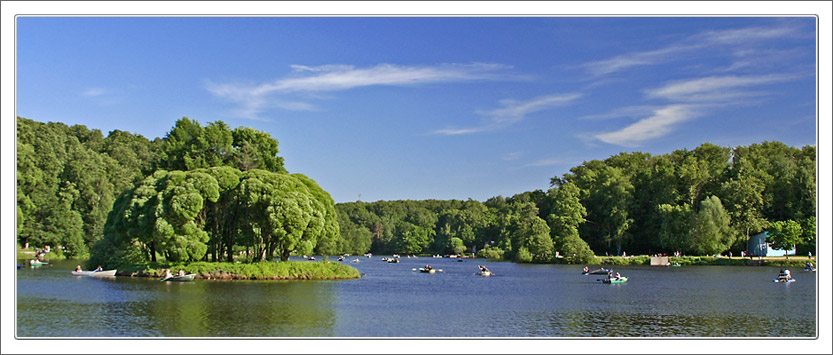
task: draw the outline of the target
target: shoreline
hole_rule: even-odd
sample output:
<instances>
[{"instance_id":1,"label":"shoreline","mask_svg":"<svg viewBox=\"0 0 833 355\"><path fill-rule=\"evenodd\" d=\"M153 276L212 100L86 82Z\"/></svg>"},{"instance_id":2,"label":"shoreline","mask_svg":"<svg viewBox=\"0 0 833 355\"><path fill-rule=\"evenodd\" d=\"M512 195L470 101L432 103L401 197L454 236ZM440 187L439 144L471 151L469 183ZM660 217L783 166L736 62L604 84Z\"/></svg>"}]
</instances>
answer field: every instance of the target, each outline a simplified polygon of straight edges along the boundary
<instances>
[{"instance_id":1,"label":"shoreline","mask_svg":"<svg viewBox=\"0 0 833 355\"><path fill-rule=\"evenodd\" d=\"M114 267L117 271L115 276L128 277L137 277L160 278L165 274L165 269L171 269L173 273L181 269L187 274L195 274L194 279L207 280L271 280L278 281L297 280L302 281L325 280L335 280L356 279L361 277L358 270L348 265L331 262L320 262L316 263L292 261L286 262L262 262L241 264L222 262L162 263Z\"/></svg>"}]
</instances>

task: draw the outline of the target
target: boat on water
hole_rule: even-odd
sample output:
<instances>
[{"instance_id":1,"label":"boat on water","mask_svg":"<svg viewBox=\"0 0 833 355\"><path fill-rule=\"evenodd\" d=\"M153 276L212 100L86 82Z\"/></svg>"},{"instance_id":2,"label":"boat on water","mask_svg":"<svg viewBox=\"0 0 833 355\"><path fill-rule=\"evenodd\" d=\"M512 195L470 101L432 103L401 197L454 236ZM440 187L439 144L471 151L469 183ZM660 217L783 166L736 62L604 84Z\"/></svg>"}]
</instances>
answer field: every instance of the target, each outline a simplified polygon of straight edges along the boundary
<instances>
[{"instance_id":1,"label":"boat on water","mask_svg":"<svg viewBox=\"0 0 833 355\"><path fill-rule=\"evenodd\" d=\"M86 274L79 276L94 277L115 277L116 271L118 270L114 269L112 270L92 271ZM75 272L73 272L73 275L75 275ZM84 273L84 271L81 272Z\"/></svg>"},{"instance_id":2,"label":"boat on water","mask_svg":"<svg viewBox=\"0 0 833 355\"><path fill-rule=\"evenodd\" d=\"M668 264L665 266L670 267L681 267L681 264L677 263L673 263L675 264Z\"/></svg>"},{"instance_id":3,"label":"boat on water","mask_svg":"<svg viewBox=\"0 0 833 355\"><path fill-rule=\"evenodd\" d=\"M399 259L395 258L390 258L386 260L388 263L399 263Z\"/></svg>"},{"instance_id":4,"label":"boat on water","mask_svg":"<svg viewBox=\"0 0 833 355\"><path fill-rule=\"evenodd\" d=\"M776 283L791 283L796 281L796 280L792 278L786 279L788 278L778 278L771 280Z\"/></svg>"},{"instance_id":5,"label":"boat on water","mask_svg":"<svg viewBox=\"0 0 833 355\"><path fill-rule=\"evenodd\" d=\"M476 274L479 276L483 276L485 277L490 276L493 274L489 271L481 271Z\"/></svg>"},{"instance_id":6,"label":"boat on water","mask_svg":"<svg viewBox=\"0 0 833 355\"><path fill-rule=\"evenodd\" d=\"M193 281L195 277L196 274L185 274L187 275L178 276L174 276L167 278L163 278L159 280L161 281L177 281L182 282Z\"/></svg>"},{"instance_id":7,"label":"boat on water","mask_svg":"<svg viewBox=\"0 0 833 355\"><path fill-rule=\"evenodd\" d=\"M432 274L436 272L436 270L432 268L428 269L424 268L419 268L419 271L424 273L428 273Z\"/></svg>"},{"instance_id":8,"label":"boat on water","mask_svg":"<svg viewBox=\"0 0 833 355\"><path fill-rule=\"evenodd\" d=\"M599 269L587 272L584 272L581 274L586 275L590 275L607 274L613 271L610 269L601 268Z\"/></svg>"},{"instance_id":9,"label":"boat on water","mask_svg":"<svg viewBox=\"0 0 833 355\"><path fill-rule=\"evenodd\" d=\"M614 278L602 279L602 282L606 284L615 284L624 283L628 281L628 278L626 277L621 277L617 278Z\"/></svg>"},{"instance_id":10,"label":"boat on water","mask_svg":"<svg viewBox=\"0 0 833 355\"><path fill-rule=\"evenodd\" d=\"M91 270L89 271L72 271L72 275L75 276L85 276L90 274L94 272L96 272Z\"/></svg>"},{"instance_id":11,"label":"boat on water","mask_svg":"<svg viewBox=\"0 0 833 355\"><path fill-rule=\"evenodd\" d=\"M805 268L804 271L811 272L816 272L816 268Z\"/></svg>"}]
</instances>

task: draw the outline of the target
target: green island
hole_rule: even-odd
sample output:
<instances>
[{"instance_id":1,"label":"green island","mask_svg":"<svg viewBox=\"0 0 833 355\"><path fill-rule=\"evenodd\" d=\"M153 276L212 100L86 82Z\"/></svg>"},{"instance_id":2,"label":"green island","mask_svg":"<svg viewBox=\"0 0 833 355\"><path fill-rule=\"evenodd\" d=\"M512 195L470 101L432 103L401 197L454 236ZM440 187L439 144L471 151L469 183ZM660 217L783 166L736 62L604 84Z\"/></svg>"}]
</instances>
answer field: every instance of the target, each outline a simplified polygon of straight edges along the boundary
<instances>
[{"instance_id":1,"label":"green island","mask_svg":"<svg viewBox=\"0 0 833 355\"><path fill-rule=\"evenodd\" d=\"M18 259L31 258L38 247L52 246L45 258L84 260L84 268L119 269L119 275L158 277L163 269L181 270L208 279L339 279L360 277L353 267L330 262L289 262L290 255L398 254L421 255L467 255L511 262L624 265L648 265L651 255L688 255L669 259L680 265L760 265L801 266L812 257L766 258L754 263L740 257L752 235L767 231L767 241L775 249L796 249L799 256L816 252L816 146L791 147L779 142L764 142L747 146L722 147L707 142L692 150L682 149L661 155L627 151L601 160L586 161L549 181L550 189L521 192L510 197L496 196L485 201L463 200L413 200L337 203L314 180L302 174L288 172L278 152L278 141L265 132L246 127L230 128L220 120L203 126L188 118L179 119L165 137L151 139L115 129L104 136L100 130L54 122L44 123L17 117L17 226Z\"/></svg>"}]
</instances>

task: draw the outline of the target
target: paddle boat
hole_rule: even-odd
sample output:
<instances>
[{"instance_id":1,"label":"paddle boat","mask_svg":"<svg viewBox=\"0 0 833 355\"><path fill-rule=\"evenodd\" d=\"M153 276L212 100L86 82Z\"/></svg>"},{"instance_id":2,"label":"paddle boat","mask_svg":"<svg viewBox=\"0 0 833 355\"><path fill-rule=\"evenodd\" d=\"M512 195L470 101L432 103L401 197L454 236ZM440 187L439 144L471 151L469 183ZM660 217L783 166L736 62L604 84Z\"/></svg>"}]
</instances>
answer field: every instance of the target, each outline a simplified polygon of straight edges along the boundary
<instances>
[{"instance_id":1,"label":"paddle boat","mask_svg":"<svg viewBox=\"0 0 833 355\"><path fill-rule=\"evenodd\" d=\"M182 282L193 281L195 277L196 274L186 274L186 275L167 277L169 278L163 278L159 280L161 281L177 281Z\"/></svg>"},{"instance_id":2,"label":"paddle boat","mask_svg":"<svg viewBox=\"0 0 833 355\"><path fill-rule=\"evenodd\" d=\"M791 283L797 281L791 277L791 274L789 270L786 270L782 269L779 273L778 277L775 279L773 279L773 282L780 283Z\"/></svg>"},{"instance_id":3,"label":"paddle boat","mask_svg":"<svg viewBox=\"0 0 833 355\"><path fill-rule=\"evenodd\" d=\"M418 269L419 271L424 273L428 273L432 274L436 272L436 269L430 268L431 267L427 268L420 268Z\"/></svg>"},{"instance_id":4,"label":"paddle boat","mask_svg":"<svg viewBox=\"0 0 833 355\"><path fill-rule=\"evenodd\" d=\"M39 260L32 259L32 260L28 261L30 262L30 266L37 267L41 266L49 263L39 261Z\"/></svg>"},{"instance_id":5,"label":"paddle boat","mask_svg":"<svg viewBox=\"0 0 833 355\"><path fill-rule=\"evenodd\" d=\"M386 262L391 263L399 263L399 259L395 258L390 258L386 260L388 261Z\"/></svg>"},{"instance_id":6,"label":"paddle boat","mask_svg":"<svg viewBox=\"0 0 833 355\"><path fill-rule=\"evenodd\" d=\"M811 272L816 272L816 268L814 267L812 268L805 268L804 271Z\"/></svg>"},{"instance_id":7,"label":"paddle boat","mask_svg":"<svg viewBox=\"0 0 833 355\"><path fill-rule=\"evenodd\" d=\"M624 283L628 281L628 278L626 277L620 277L616 278L612 278L602 279L602 282L606 284L615 284Z\"/></svg>"}]
</instances>

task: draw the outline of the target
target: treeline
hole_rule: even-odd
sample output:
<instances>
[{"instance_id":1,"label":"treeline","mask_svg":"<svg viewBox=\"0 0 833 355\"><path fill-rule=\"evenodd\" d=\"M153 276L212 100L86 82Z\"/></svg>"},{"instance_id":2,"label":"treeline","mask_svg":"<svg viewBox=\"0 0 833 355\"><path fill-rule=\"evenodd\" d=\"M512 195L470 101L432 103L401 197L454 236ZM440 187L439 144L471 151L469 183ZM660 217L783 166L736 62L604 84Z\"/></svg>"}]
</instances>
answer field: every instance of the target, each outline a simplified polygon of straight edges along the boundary
<instances>
[{"instance_id":1,"label":"treeline","mask_svg":"<svg viewBox=\"0 0 833 355\"><path fill-rule=\"evenodd\" d=\"M475 201L392 201L343 203L336 205L345 245L350 250L359 251L370 245L371 251L378 253L455 253L462 250L477 251L479 255L519 261L553 262L557 251L567 261L587 260L591 249L600 255L679 253L706 255L745 250L748 237L768 229L778 247L797 245L801 254L815 249L816 175L816 147L792 148L777 141L729 148L706 143L693 150L678 150L669 154L654 156L642 152L624 153L604 159L586 162L560 177L551 178L551 189L526 192L507 198L497 196L482 203Z\"/></svg>"},{"instance_id":2,"label":"treeline","mask_svg":"<svg viewBox=\"0 0 833 355\"><path fill-rule=\"evenodd\" d=\"M220 121L203 126L187 118L180 119L165 137L149 140L141 136L115 130L104 137L101 132L81 125L68 126L61 123L42 123L17 117L17 201L18 241L22 244L61 246L69 257L91 256L98 263L112 265L122 262L155 261L158 255L172 261L195 260L230 260L234 251L246 250L262 259L277 255L285 259L292 250L331 250L339 234L333 199L312 180L300 174L289 174L283 166L283 159L278 156L278 142L267 133L244 127L232 129Z\"/></svg>"},{"instance_id":3,"label":"treeline","mask_svg":"<svg viewBox=\"0 0 833 355\"><path fill-rule=\"evenodd\" d=\"M220 121L202 125L187 118L180 119L164 137L151 140L116 129L105 136L98 130L58 123L41 123L17 117L17 213L18 241L22 244L62 246L70 257L84 257L93 251L93 259L106 263L150 261L160 257L170 260L227 260L242 252L254 259L286 258L290 253L351 254L365 253L444 254L474 252L481 256L525 262L587 262L596 254L647 254L680 252L701 255L745 250L747 236L769 230L777 247L798 245L800 254L815 249L816 179L816 147L793 148L775 141L731 148L707 144L658 156L640 152L624 153L604 159L585 162L562 176L551 178L551 189L530 191L507 197L496 196L483 202L450 200L355 202L338 204L312 180L300 174L288 174L278 154L278 142L267 133L244 127L232 129Z\"/></svg>"}]
</instances>

